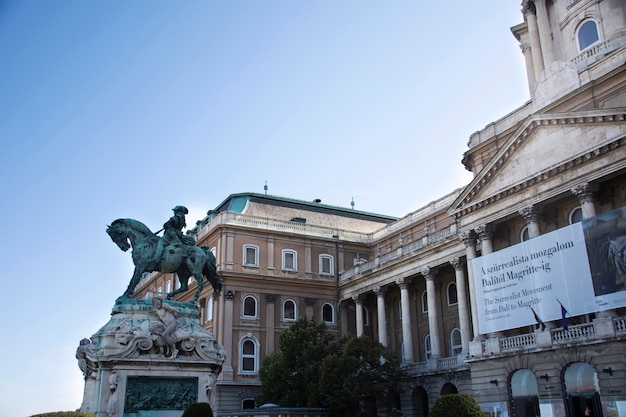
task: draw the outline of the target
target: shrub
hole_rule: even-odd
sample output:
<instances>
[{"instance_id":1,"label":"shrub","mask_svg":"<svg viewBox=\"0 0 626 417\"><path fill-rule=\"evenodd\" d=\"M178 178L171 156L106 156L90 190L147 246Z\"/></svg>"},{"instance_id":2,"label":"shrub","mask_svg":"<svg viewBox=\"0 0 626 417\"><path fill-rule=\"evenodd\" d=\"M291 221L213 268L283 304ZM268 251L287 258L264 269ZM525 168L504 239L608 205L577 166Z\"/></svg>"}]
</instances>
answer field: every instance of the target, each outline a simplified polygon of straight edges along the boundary
<instances>
[{"instance_id":1,"label":"shrub","mask_svg":"<svg viewBox=\"0 0 626 417\"><path fill-rule=\"evenodd\" d=\"M200 403L193 403L188 405L183 412L182 417L213 417L212 409L209 403L204 402Z\"/></svg>"},{"instance_id":2,"label":"shrub","mask_svg":"<svg viewBox=\"0 0 626 417\"><path fill-rule=\"evenodd\" d=\"M470 394L448 394L440 397L436 400L429 414L429 417L485 417L484 413L475 399Z\"/></svg>"}]
</instances>

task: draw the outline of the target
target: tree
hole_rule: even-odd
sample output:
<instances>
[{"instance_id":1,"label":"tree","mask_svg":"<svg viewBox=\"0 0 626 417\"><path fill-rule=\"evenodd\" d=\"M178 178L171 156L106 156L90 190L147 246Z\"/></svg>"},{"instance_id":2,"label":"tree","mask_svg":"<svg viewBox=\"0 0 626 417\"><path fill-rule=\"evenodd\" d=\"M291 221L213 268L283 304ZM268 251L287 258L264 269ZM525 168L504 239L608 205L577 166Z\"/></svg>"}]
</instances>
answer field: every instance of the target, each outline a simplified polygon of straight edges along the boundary
<instances>
[{"instance_id":1,"label":"tree","mask_svg":"<svg viewBox=\"0 0 626 417\"><path fill-rule=\"evenodd\" d=\"M485 415L476 400L470 394L447 394L439 397L435 402L429 414L429 417L484 417Z\"/></svg>"},{"instance_id":2,"label":"tree","mask_svg":"<svg viewBox=\"0 0 626 417\"><path fill-rule=\"evenodd\" d=\"M284 407L317 407L328 408L337 415L345 417L358 416L366 409L367 405L384 404L389 392L398 391L401 381L407 376L392 351L380 344L365 337L346 336L339 339L327 331L325 324L319 324L307 319L300 319L280 335L279 343L280 351L266 357L260 370L261 390L256 403L274 403Z\"/></svg>"},{"instance_id":3,"label":"tree","mask_svg":"<svg viewBox=\"0 0 626 417\"><path fill-rule=\"evenodd\" d=\"M319 385L321 360L328 355L329 349L336 337L329 333L324 323L319 324L305 318L301 318L288 329L281 333L279 341L280 352L267 356L264 361L260 373L262 385L257 401L260 404L269 402L278 404L284 407L321 407L323 403L319 391Z\"/></svg>"},{"instance_id":4,"label":"tree","mask_svg":"<svg viewBox=\"0 0 626 417\"><path fill-rule=\"evenodd\" d=\"M366 337L345 336L338 340L328 356L322 360L322 371L320 381L320 390L327 406L336 414L345 417L358 416L366 414L367 404L377 403L380 407L384 403L388 394L393 391L399 391L400 385L406 374L399 364L397 359L392 351L381 344Z\"/></svg>"},{"instance_id":5,"label":"tree","mask_svg":"<svg viewBox=\"0 0 626 417\"><path fill-rule=\"evenodd\" d=\"M213 412L210 404L205 402L199 403L192 403L188 405L183 412L182 417L213 417Z\"/></svg>"}]
</instances>

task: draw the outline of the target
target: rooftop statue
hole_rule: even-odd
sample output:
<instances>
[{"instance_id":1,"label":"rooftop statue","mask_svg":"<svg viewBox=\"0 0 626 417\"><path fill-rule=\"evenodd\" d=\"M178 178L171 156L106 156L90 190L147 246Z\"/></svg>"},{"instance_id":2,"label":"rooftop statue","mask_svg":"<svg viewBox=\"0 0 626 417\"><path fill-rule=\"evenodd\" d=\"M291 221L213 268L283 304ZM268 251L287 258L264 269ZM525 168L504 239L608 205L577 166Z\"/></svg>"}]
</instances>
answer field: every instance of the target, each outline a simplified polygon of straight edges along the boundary
<instances>
[{"instance_id":1,"label":"rooftop statue","mask_svg":"<svg viewBox=\"0 0 626 417\"><path fill-rule=\"evenodd\" d=\"M107 229L107 233L123 252L132 247L132 257L135 269L128 287L124 293L118 300L130 298L144 273L156 271L164 273L176 273L180 283L180 287L166 295L167 300L175 295L188 290L188 277L193 276L198 284L198 288L192 302L196 302L203 288L203 276L211 283L215 292L219 294L222 287L222 279L217 274L214 254L205 248L197 247L192 237L183 235L182 230L185 226L185 216L189 212L184 206L178 206L173 209L174 214L163 226L164 234L161 238L141 222L131 219L116 219Z\"/></svg>"}]
</instances>

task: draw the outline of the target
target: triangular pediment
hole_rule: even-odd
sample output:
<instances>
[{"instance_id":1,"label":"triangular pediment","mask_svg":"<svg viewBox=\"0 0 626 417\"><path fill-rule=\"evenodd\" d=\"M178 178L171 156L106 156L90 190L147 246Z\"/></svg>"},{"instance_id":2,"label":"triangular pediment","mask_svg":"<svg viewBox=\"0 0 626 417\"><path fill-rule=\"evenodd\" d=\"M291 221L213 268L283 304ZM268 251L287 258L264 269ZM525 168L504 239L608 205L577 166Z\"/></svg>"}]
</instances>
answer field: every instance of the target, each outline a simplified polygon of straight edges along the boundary
<instances>
[{"instance_id":1,"label":"triangular pediment","mask_svg":"<svg viewBox=\"0 0 626 417\"><path fill-rule=\"evenodd\" d=\"M579 165L599 157L617 145L624 153L623 140L626 135L626 108L581 112L538 114L530 116L525 120L464 190L450 207L449 213L454 214L470 212L510 197L542 182L546 182Z\"/></svg>"}]
</instances>

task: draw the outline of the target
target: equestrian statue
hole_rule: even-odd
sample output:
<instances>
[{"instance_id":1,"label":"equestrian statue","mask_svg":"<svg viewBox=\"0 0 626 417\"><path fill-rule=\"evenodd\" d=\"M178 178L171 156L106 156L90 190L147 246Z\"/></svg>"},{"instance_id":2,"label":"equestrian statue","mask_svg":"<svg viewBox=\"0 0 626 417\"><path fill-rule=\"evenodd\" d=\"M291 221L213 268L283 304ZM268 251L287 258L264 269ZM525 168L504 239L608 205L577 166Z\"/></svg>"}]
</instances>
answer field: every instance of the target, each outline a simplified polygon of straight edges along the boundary
<instances>
[{"instance_id":1,"label":"equestrian statue","mask_svg":"<svg viewBox=\"0 0 626 417\"><path fill-rule=\"evenodd\" d=\"M206 248L196 246L193 237L183 235L182 230L186 225L185 216L189 212L184 206L177 206L173 209L174 214L163 226L164 236L160 237L155 233L142 223L132 219L116 219L107 229L107 233L123 252L132 247L132 257L135 269L128 287L122 296L118 300L126 299L131 296L144 273L156 271L164 273L176 273L180 283L180 287L166 295L167 299L188 290L188 277L193 276L198 284L197 292L192 300L192 304L197 301L204 285L203 280L204 276L212 285L215 292L218 296L222 288L222 278L217 274L214 254Z\"/></svg>"}]
</instances>

